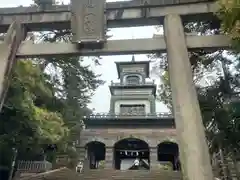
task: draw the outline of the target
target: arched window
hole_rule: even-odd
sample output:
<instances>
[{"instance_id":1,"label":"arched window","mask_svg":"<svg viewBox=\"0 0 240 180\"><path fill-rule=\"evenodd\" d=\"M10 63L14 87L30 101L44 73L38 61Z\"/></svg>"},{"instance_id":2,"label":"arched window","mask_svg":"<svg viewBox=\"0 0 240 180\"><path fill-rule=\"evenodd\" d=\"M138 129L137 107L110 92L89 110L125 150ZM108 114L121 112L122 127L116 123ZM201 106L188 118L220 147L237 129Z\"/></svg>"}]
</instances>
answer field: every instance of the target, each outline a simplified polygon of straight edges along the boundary
<instances>
[{"instance_id":1,"label":"arched window","mask_svg":"<svg viewBox=\"0 0 240 180\"><path fill-rule=\"evenodd\" d=\"M131 75L126 77L126 81L128 85L135 85L140 84L140 77L136 75Z\"/></svg>"},{"instance_id":2,"label":"arched window","mask_svg":"<svg viewBox=\"0 0 240 180\"><path fill-rule=\"evenodd\" d=\"M99 165L101 161L105 160L105 150L106 152L105 144L101 142L95 141L91 142L89 142L86 146L87 151L88 159L90 163L89 164L89 168L92 169L98 169Z\"/></svg>"},{"instance_id":3,"label":"arched window","mask_svg":"<svg viewBox=\"0 0 240 180\"><path fill-rule=\"evenodd\" d=\"M173 170L175 170L179 171L181 169L180 165L179 156L179 151L178 144L170 142L162 142L164 143L160 143L157 148L158 154L158 160L160 164L166 165L170 165Z\"/></svg>"},{"instance_id":4,"label":"arched window","mask_svg":"<svg viewBox=\"0 0 240 180\"><path fill-rule=\"evenodd\" d=\"M139 139L133 138L126 138L128 139L123 139L114 144L114 149L115 165L115 169L126 170L134 170L145 169L149 169L150 158L149 157L149 148L148 144L144 141Z\"/></svg>"}]
</instances>

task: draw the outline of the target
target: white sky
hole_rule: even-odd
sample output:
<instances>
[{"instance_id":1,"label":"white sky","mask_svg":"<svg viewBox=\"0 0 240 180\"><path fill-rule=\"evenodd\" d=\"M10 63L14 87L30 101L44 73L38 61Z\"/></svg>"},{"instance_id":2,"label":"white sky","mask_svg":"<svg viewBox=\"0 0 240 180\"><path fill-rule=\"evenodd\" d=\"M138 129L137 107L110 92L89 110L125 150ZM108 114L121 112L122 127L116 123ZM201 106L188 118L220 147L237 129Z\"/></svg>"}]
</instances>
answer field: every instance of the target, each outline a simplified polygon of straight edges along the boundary
<instances>
[{"instance_id":1,"label":"white sky","mask_svg":"<svg viewBox=\"0 0 240 180\"><path fill-rule=\"evenodd\" d=\"M108 87L109 83L110 85L111 80L116 81L117 81L117 74L116 67L114 62L117 61L130 61L131 59L131 55L125 55L123 56L106 56L100 61L101 65L102 66L99 66L95 67L93 63L89 62L85 62L87 63L91 63L92 67L97 74L102 74L101 78L105 81L106 81L105 85L99 87L92 98L92 103L88 104L90 108L94 108L96 112L107 112L109 111L110 101L110 93ZM133 28L119 28L111 30L110 33L114 37L111 39L121 39L144 38L151 38L156 31L154 27L135 27ZM30 0L8 0L6 1L0 0L0 7L14 7L22 5L22 6L26 6L30 5L34 1ZM159 112L164 112L168 111L166 107L161 103L157 101L156 106L156 111ZM135 55L136 62L137 61L144 60L148 60L147 59L146 55ZM63 0L64 4L66 4L70 2L70 0ZM112 2L117 0L107 0L107 2ZM155 78L151 78L156 80L157 81L159 80Z\"/></svg>"}]
</instances>

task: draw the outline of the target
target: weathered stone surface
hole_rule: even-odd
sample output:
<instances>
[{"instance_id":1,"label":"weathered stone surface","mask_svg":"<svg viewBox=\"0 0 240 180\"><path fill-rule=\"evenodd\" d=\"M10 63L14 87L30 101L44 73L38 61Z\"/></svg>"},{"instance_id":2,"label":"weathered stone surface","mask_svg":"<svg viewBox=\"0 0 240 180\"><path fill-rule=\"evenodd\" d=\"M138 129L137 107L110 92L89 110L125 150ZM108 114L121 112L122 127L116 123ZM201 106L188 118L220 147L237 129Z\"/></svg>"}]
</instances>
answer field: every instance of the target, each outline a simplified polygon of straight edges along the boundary
<instances>
[{"instance_id":1,"label":"weathered stone surface","mask_svg":"<svg viewBox=\"0 0 240 180\"><path fill-rule=\"evenodd\" d=\"M149 171L126 170L126 171L104 169L96 170L89 170L84 172L80 174L75 172L74 171L67 168L62 168L47 172L46 172L38 174L31 176L20 178L20 180L84 180L82 179L89 180L141 180L178 180L182 179L181 177L181 173L178 172L166 171L157 170Z\"/></svg>"},{"instance_id":2,"label":"weathered stone surface","mask_svg":"<svg viewBox=\"0 0 240 180\"><path fill-rule=\"evenodd\" d=\"M108 169L113 169L114 159L114 148L112 147L106 147L105 160L105 167L103 168Z\"/></svg>"},{"instance_id":3,"label":"weathered stone surface","mask_svg":"<svg viewBox=\"0 0 240 180\"><path fill-rule=\"evenodd\" d=\"M25 33L23 28L19 22L16 21L11 24L5 37L4 36L4 41L0 43L0 73L1 71L0 80L0 111L1 109L8 89L9 83L9 78L12 71L12 67L14 66L16 58L16 54L19 46L22 40L24 40L26 34Z\"/></svg>"},{"instance_id":4,"label":"weathered stone surface","mask_svg":"<svg viewBox=\"0 0 240 180\"><path fill-rule=\"evenodd\" d=\"M151 147L150 150L150 169L153 170L158 169L159 171L159 163L158 158L157 147Z\"/></svg>"},{"instance_id":5,"label":"weathered stone surface","mask_svg":"<svg viewBox=\"0 0 240 180\"><path fill-rule=\"evenodd\" d=\"M53 57L64 55L73 55L88 56L113 55L136 54L158 53L162 53L166 52L166 45L163 37L159 37L157 38L140 39L126 40L111 40L106 42L103 49L96 49L92 50L86 49L79 50L74 44L70 43L47 43L49 42L44 43L34 44L31 42L25 41L27 42L22 43L16 56L20 58L24 58L29 57L29 58L38 57ZM231 43L230 38L224 35L210 35L208 36L186 36L187 46L190 51L201 50L210 50L214 51L220 49L225 49L230 48Z\"/></svg>"},{"instance_id":6,"label":"weathered stone surface","mask_svg":"<svg viewBox=\"0 0 240 180\"><path fill-rule=\"evenodd\" d=\"M82 1L76 0L72 0L72 5L71 12L72 10L71 24L73 36L73 42L78 43L89 44L87 43L93 44L97 44L101 43L106 40L105 39L106 28L105 9L105 0L80 0Z\"/></svg>"},{"instance_id":7,"label":"weathered stone surface","mask_svg":"<svg viewBox=\"0 0 240 180\"><path fill-rule=\"evenodd\" d=\"M162 142L168 141L173 142L177 142L176 130L174 129L160 129L162 128L156 129L147 129L139 128L133 129L129 129L119 128L109 129L105 128L107 129L87 129L83 130L80 136L80 148L78 148L79 153L80 151L80 159L85 160L84 156L85 156L83 152L85 148L84 147L89 143L93 141L98 141L104 143L106 146L106 159L105 169L113 169L114 159L114 144L120 140L127 138L133 137L136 138L143 140L148 143L150 152L151 169L154 170L154 169L158 169L158 163L159 165L157 154L157 145ZM89 165L84 164L87 166Z\"/></svg>"},{"instance_id":8,"label":"weathered stone surface","mask_svg":"<svg viewBox=\"0 0 240 180\"><path fill-rule=\"evenodd\" d=\"M182 179L181 174L180 172L167 171L157 170L149 170L151 171L145 170L127 170L123 171L119 170L111 170L107 169L105 170L91 170L81 175L81 176L83 179L92 180L100 179L115 180L180 180Z\"/></svg>"},{"instance_id":9,"label":"weathered stone surface","mask_svg":"<svg viewBox=\"0 0 240 180\"><path fill-rule=\"evenodd\" d=\"M198 3L192 2L191 4L187 4L177 5L172 4L168 6L153 6L147 5L147 8L144 8L139 5L133 3L137 1L129 1L125 2L107 3L107 9L106 16L108 28L115 27L133 26L154 25L159 25L159 23L163 23L163 19L166 14L173 13L180 14L184 21L192 21L211 20L216 19L213 14L215 12L218 10L218 6L214 2ZM6 32L7 28L14 20L18 20L22 22L30 32L31 31L63 29L67 29L70 28L70 23L71 17L70 6L56 6L49 10L45 11L41 11L36 7L28 7L6 8L0 8L0 33ZM171 0L164 0L167 2L171 3ZM124 3L128 3L128 5L123 5ZM160 2L159 0L154 2Z\"/></svg>"},{"instance_id":10,"label":"weathered stone surface","mask_svg":"<svg viewBox=\"0 0 240 180\"><path fill-rule=\"evenodd\" d=\"M210 2L215 0L131 0L133 1L117 2L108 2L106 6L107 10L114 9L122 8L126 8L141 7L145 5L150 6L162 6L166 5L183 4L195 3L204 2ZM0 14L13 14L30 13L42 11L36 6L31 6L27 7L19 6L21 7L5 8L0 8ZM56 6L52 6L51 9L47 10L49 9L44 10L47 12L50 11L55 11L60 12L69 11L71 10L71 6L69 5L54 5Z\"/></svg>"},{"instance_id":11,"label":"weathered stone surface","mask_svg":"<svg viewBox=\"0 0 240 180\"><path fill-rule=\"evenodd\" d=\"M169 74L172 93L173 107L175 118L176 127L179 139L180 155L181 160L184 179L189 180L213 180L213 175L210 163L210 159L203 126L202 119L194 83L193 83L191 66L188 54L187 45L182 23L179 15L171 14L166 16L164 26L165 37L167 48L168 59L169 65Z\"/></svg>"},{"instance_id":12,"label":"weathered stone surface","mask_svg":"<svg viewBox=\"0 0 240 180\"><path fill-rule=\"evenodd\" d=\"M103 143L107 146L109 147L113 147L116 142L122 139L133 137L138 138L147 142L150 147L157 147L158 144L165 141L177 142L176 131L175 129L117 129L111 128L113 129L86 129L81 132L80 139L80 146L83 147L88 143L92 141L99 141Z\"/></svg>"}]
</instances>

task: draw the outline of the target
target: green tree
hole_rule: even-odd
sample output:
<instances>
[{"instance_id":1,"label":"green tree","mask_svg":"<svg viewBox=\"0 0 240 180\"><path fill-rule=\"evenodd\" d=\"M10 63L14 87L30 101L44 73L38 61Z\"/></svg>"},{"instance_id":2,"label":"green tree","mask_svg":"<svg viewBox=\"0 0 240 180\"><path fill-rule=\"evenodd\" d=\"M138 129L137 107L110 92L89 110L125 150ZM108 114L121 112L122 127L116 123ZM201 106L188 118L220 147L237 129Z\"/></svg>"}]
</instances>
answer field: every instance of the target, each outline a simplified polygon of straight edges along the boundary
<instances>
[{"instance_id":1,"label":"green tree","mask_svg":"<svg viewBox=\"0 0 240 180\"><path fill-rule=\"evenodd\" d=\"M101 77L95 74L88 66L83 65L83 58L62 56L57 58L26 60L20 61L16 64L5 104L1 114L0 134L1 144L1 150L5 150L6 158L3 163L10 163L11 155L11 148L15 147L19 149L18 158L25 160L42 160L42 149L46 149L47 144L57 144L57 152L48 152L49 160L53 160L57 153L65 153L75 157L77 161L77 154L74 148L73 142L79 139L80 132L83 125L81 119L86 115L90 114L91 110L86 107L96 88L104 82L99 79ZM63 31L56 31L40 34L38 40L43 41L55 42L64 40L68 41L71 36L67 30Z\"/></svg>"},{"instance_id":2,"label":"green tree","mask_svg":"<svg viewBox=\"0 0 240 180\"><path fill-rule=\"evenodd\" d=\"M233 46L238 50L236 51L240 51L240 5L239 0L219 0L220 9L218 13L217 12L218 16L222 22L222 30L223 32L228 34L232 39L233 41Z\"/></svg>"},{"instance_id":3,"label":"green tree","mask_svg":"<svg viewBox=\"0 0 240 180\"><path fill-rule=\"evenodd\" d=\"M87 108L87 104L89 103L94 92L98 87L105 82L100 79L100 75L94 73L88 65L84 65L84 57L78 57L74 56L70 57L63 56L57 57L42 59L38 61L43 70L50 66L54 68L54 73L51 72L52 82L57 90L57 94L60 100L64 103L64 108L60 110L62 114L66 123L70 129L71 138L69 139L69 143L71 143L77 139L79 139L79 132L81 128L82 124L81 120L83 116L89 115L91 112L91 110ZM55 30L55 31L44 33L46 32L38 34L38 39L49 42L70 42L72 35L71 30L61 30L59 31ZM89 60L94 61L96 65L99 65L99 57L94 57Z\"/></svg>"},{"instance_id":4,"label":"green tree","mask_svg":"<svg viewBox=\"0 0 240 180\"><path fill-rule=\"evenodd\" d=\"M239 149L240 136L239 115L239 104L240 106L239 97L239 53L227 51L219 51L211 53L200 50L201 51L190 52L189 57L193 74L193 80L197 89L198 97L203 118L203 122L205 127L211 153L218 152L220 148L232 159L240 154ZM156 60L156 65L153 69L153 73L158 73L161 80L158 90L158 99L164 103L172 110L172 106L171 91L169 79L167 58L166 54L154 54L149 57ZM196 23L189 23L185 25L185 32L195 32L203 34L208 33L217 34L215 33L220 33L219 26L213 22L200 22Z\"/></svg>"},{"instance_id":5,"label":"green tree","mask_svg":"<svg viewBox=\"0 0 240 180\"><path fill-rule=\"evenodd\" d=\"M22 60L17 62L13 72L11 82L3 108L0 114L1 121L0 122L0 147L4 147L8 149L8 152L11 152L11 148L17 148L21 152L29 152L33 150L40 149L45 144L50 144L59 142L68 135L68 127L65 126L64 121L61 114L48 109L49 106L53 106L55 98L52 85L48 81L49 77L41 71L38 65L29 60ZM11 157L6 156L6 158L10 158ZM1 150L5 148L0 148Z\"/></svg>"}]
</instances>

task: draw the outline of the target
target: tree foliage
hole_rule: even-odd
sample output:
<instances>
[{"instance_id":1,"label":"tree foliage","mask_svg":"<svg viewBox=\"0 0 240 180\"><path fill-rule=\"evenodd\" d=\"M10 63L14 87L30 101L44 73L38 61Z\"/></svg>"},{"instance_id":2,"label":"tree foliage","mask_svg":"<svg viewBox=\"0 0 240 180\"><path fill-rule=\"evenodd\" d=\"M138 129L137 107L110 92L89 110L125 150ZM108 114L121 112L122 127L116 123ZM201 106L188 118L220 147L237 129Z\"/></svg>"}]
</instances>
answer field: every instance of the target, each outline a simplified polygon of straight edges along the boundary
<instances>
[{"instance_id":1,"label":"tree foliage","mask_svg":"<svg viewBox=\"0 0 240 180\"><path fill-rule=\"evenodd\" d=\"M100 80L100 75L96 74L92 71L88 65L83 65L84 58L80 57L72 56L74 57L64 56L60 56L62 57L57 57L42 59L38 61L43 70L47 70L47 67L51 67L51 75L52 83L54 83L57 90L57 95L64 103L64 108L61 110L64 118L70 129L71 141L69 138L69 143L71 143L79 137L79 129L81 129L82 123L80 120L82 117L91 113L91 110L86 107L89 102L94 92L98 87L104 83L104 81ZM42 41L53 42L70 42L72 35L70 30L62 30L58 31L56 30L51 32L46 32L39 34L38 38ZM92 58L96 65L99 65L98 61L98 57Z\"/></svg>"},{"instance_id":2,"label":"tree foliage","mask_svg":"<svg viewBox=\"0 0 240 180\"><path fill-rule=\"evenodd\" d=\"M82 57L57 56L52 58L24 60L18 61L13 72L10 85L5 103L0 116L0 152L2 156L0 159L0 167L6 166L10 167L13 153L12 148L18 149L17 159L24 160L43 160L43 154L47 155L48 161L53 161L57 153L66 153L71 157L77 161L77 153L74 144L79 141L80 132L83 126L82 121L83 116L90 114L91 110L87 106L94 92L100 85L104 83L97 74L92 71L89 66L85 65ZM50 32L34 32L27 38L36 43L44 41L51 42L67 42L71 40L72 35L69 29L59 31L55 30ZM49 151L49 145L56 145L54 151ZM98 57L94 57L93 60L98 64Z\"/></svg>"},{"instance_id":3,"label":"tree foliage","mask_svg":"<svg viewBox=\"0 0 240 180\"><path fill-rule=\"evenodd\" d=\"M52 161L57 153L66 153L77 160L77 153L73 143L78 141L82 125L82 118L92 112L87 106L94 92L103 82L100 78L100 75L95 74L88 65L84 65L83 58L79 57L74 57L60 56L56 58L36 59L18 61L13 72L10 85L5 103L1 113L0 130L0 154L4 153L4 158L1 158L0 165L6 165L10 166L12 155L12 147L19 149L17 158L21 160L43 160L43 153L48 156L48 160ZM68 30L64 31L56 31L44 33L37 37L35 33L34 36L37 40L42 41L54 42L59 41L67 41L72 37ZM54 152L48 151L48 146L53 144L57 146Z\"/></svg>"},{"instance_id":4,"label":"tree foliage","mask_svg":"<svg viewBox=\"0 0 240 180\"><path fill-rule=\"evenodd\" d=\"M202 113L203 123L205 127L205 131L208 142L210 152L212 155L219 152L219 150L223 150L223 155L228 157L233 160L236 165L236 157L240 157L240 113L239 84L239 74L235 69L233 74L230 70L236 60L236 57L230 60L226 57L224 58L220 52L221 56L217 55L213 56L213 61L209 64L205 66L200 57L194 64L191 60L192 66L193 78L197 91L200 108ZM160 71L161 79L161 83L158 89L158 99L167 105L172 112L172 104L171 91L168 71L168 67L167 63L159 67L158 74ZM226 63L229 61L233 61L232 63L228 64L226 69L230 74L226 73L224 74L221 68L221 62ZM161 58L161 65L164 61ZM190 56L190 61L191 59L192 53ZM233 175L228 174L229 177ZM162 56L165 58L167 56Z\"/></svg>"},{"instance_id":5,"label":"tree foliage","mask_svg":"<svg viewBox=\"0 0 240 180\"><path fill-rule=\"evenodd\" d=\"M239 0L219 0L220 8L219 12L218 13L218 17L221 19L222 23L222 30L226 33L232 38L234 47L236 47L239 52L240 48L240 5Z\"/></svg>"},{"instance_id":6,"label":"tree foliage","mask_svg":"<svg viewBox=\"0 0 240 180\"><path fill-rule=\"evenodd\" d=\"M55 112L48 110L48 107L54 105L53 103L55 98L52 85L48 81L49 77L45 74L43 74L38 66L33 64L30 60L25 60L21 61L18 61L16 66L13 72L12 79L7 96L7 100L4 105L1 115L1 123L3 123L2 130L1 132L6 132L3 134L9 136L6 140L4 136L0 139L5 142L9 141L13 145L19 145L21 146L26 143L33 144L35 143L40 144L45 141L48 142L53 143L58 141L67 134L67 129L64 125L64 122L60 113ZM26 139L22 138L24 133L29 139L27 142Z\"/></svg>"},{"instance_id":7,"label":"tree foliage","mask_svg":"<svg viewBox=\"0 0 240 180\"><path fill-rule=\"evenodd\" d=\"M189 53L189 58L191 65L193 76L193 80L197 89L198 97L208 140L211 152L218 152L219 147L224 148L229 152L233 152L239 154L240 141L239 110L240 105L239 92L239 55L237 52L225 51L219 51L210 53L202 50ZM167 58L166 54L157 54L149 56L151 59L155 59L157 64L153 69L153 72L158 73L162 83L159 86L158 95L158 99L166 104L169 109L172 110L172 104L170 83L169 79ZM189 23L185 25L185 32L195 32L203 34L207 33L212 34L220 32L218 26L213 26L208 22L200 22L196 23Z\"/></svg>"},{"instance_id":8,"label":"tree foliage","mask_svg":"<svg viewBox=\"0 0 240 180\"><path fill-rule=\"evenodd\" d=\"M11 156L11 149L13 147L26 152L33 151L40 148L45 144L58 143L68 135L68 127L65 126L63 118L61 114L51 110L47 107L53 106L56 99L54 95L53 86L49 82L49 77L40 70L39 66L28 60L22 60L17 62L12 75L11 82L7 95L7 97L0 115L1 120L0 123L0 149L2 150L6 147L9 156L4 156L9 159Z\"/></svg>"}]
</instances>

